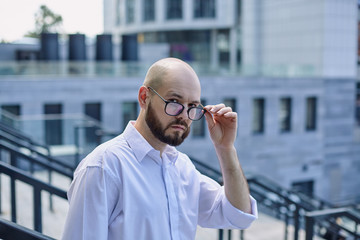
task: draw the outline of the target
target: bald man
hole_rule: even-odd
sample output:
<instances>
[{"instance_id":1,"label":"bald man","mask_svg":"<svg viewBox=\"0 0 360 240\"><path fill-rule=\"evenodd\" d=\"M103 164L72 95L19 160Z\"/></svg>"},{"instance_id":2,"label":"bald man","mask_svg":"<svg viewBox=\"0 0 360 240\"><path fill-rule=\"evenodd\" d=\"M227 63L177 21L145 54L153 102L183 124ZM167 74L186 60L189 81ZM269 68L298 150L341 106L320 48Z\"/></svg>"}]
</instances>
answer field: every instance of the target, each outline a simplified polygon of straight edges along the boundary
<instances>
[{"instance_id":1,"label":"bald man","mask_svg":"<svg viewBox=\"0 0 360 240\"><path fill-rule=\"evenodd\" d=\"M74 239L166 240L188 240L195 239L197 224L203 227L245 229L257 218L257 202L250 196L247 181L242 171L234 145L237 129L237 114L223 104L203 106L200 101L201 95L201 87L196 72L186 63L176 58L166 58L154 63L147 72L144 83L139 89L138 100L141 109L136 121L130 121L123 133L98 147L81 161L74 174L74 179L68 192L70 206L62 239ZM176 150L176 146L180 145L189 134L191 123L200 119L205 116L211 138L220 164L224 182L224 187L198 172L187 155Z\"/></svg>"}]
</instances>

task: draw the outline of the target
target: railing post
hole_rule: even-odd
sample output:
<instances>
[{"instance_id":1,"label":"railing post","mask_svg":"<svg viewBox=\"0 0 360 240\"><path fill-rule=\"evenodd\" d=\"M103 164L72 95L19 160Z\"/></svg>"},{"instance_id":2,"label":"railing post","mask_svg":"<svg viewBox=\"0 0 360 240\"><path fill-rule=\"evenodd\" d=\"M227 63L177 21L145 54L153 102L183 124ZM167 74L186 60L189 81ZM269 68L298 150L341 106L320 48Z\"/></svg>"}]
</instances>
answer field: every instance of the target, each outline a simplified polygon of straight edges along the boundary
<instances>
[{"instance_id":1,"label":"railing post","mask_svg":"<svg viewBox=\"0 0 360 240\"><path fill-rule=\"evenodd\" d=\"M314 232L313 224L314 226L314 221L313 217L306 215L305 218L305 229L306 233L305 240L312 240L313 238L313 230Z\"/></svg>"},{"instance_id":2,"label":"railing post","mask_svg":"<svg viewBox=\"0 0 360 240\"><path fill-rule=\"evenodd\" d=\"M298 240L299 233L300 221L299 207L300 206L296 205L296 208L294 212L294 240Z\"/></svg>"},{"instance_id":3,"label":"railing post","mask_svg":"<svg viewBox=\"0 0 360 240\"><path fill-rule=\"evenodd\" d=\"M0 214L2 214L2 205L1 196L0 199ZM1 177L1 173L0 175L0 193L2 192L2 188ZM2 150L0 147L0 161L4 161L2 159ZM1 135L0 138L1 140Z\"/></svg>"},{"instance_id":4,"label":"railing post","mask_svg":"<svg viewBox=\"0 0 360 240\"><path fill-rule=\"evenodd\" d=\"M228 240L231 240L232 238L232 232L230 228L228 231Z\"/></svg>"},{"instance_id":5,"label":"railing post","mask_svg":"<svg viewBox=\"0 0 360 240\"><path fill-rule=\"evenodd\" d=\"M15 180L13 176L10 176L10 182L11 200L11 216L12 222L17 222L17 216L16 218L17 213L16 208L16 191ZM17 161L15 153L10 151L10 165L17 167Z\"/></svg>"},{"instance_id":6,"label":"railing post","mask_svg":"<svg viewBox=\"0 0 360 240\"><path fill-rule=\"evenodd\" d=\"M224 233L223 229L219 229L218 234L218 238L219 240L223 240L223 231Z\"/></svg>"},{"instance_id":7,"label":"railing post","mask_svg":"<svg viewBox=\"0 0 360 240\"><path fill-rule=\"evenodd\" d=\"M12 175L11 177L10 175L10 183L11 199L11 221L16 223L17 222L16 217L17 213L16 212L16 191L15 180Z\"/></svg>"},{"instance_id":8,"label":"railing post","mask_svg":"<svg viewBox=\"0 0 360 240\"><path fill-rule=\"evenodd\" d=\"M49 208L52 213L54 211L53 206L53 200L52 195L53 194L49 193ZM52 172L49 168L48 170L48 181L51 186L52 184Z\"/></svg>"},{"instance_id":9,"label":"railing post","mask_svg":"<svg viewBox=\"0 0 360 240\"><path fill-rule=\"evenodd\" d=\"M244 234L245 230L240 230L240 240L244 240L245 238L244 239Z\"/></svg>"},{"instance_id":10,"label":"railing post","mask_svg":"<svg viewBox=\"0 0 360 240\"><path fill-rule=\"evenodd\" d=\"M2 178L1 180L2 176L0 172L0 193L2 193L2 180L1 182ZM2 214L2 205L1 196L0 199L0 214ZM1 162L1 158L0 160Z\"/></svg>"},{"instance_id":11,"label":"railing post","mask_svg":"<svg viewBox=\"0 0 360 240\"><path fill-rule=\"evenodd\" d=\"M289 218L288 212L286 212L285 215L285 220L284 218L285 224L285 233L284 240L288 240L288 232Z\"/></svg>"},{"instance_id":12,"label":"railing post","mask_svg":"<svg viewBox=\"0 0 360 240\"><path fill-rule=\"evenodd\" d=\"M42 232L42 210L41 194L41 190L34 186L33 191L34 197L33 201L34 205L34 230L39 231L37 232Z\"/></svg>"}]
</instances>

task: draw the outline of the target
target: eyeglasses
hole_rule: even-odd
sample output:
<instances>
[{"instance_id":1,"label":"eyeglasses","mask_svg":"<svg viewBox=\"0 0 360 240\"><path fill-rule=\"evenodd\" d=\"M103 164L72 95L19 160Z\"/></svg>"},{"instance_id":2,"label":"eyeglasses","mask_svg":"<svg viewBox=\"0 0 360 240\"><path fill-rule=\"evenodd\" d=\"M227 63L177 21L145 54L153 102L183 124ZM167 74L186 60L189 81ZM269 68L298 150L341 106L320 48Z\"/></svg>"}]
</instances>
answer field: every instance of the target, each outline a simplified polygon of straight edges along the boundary
<instances>
[{"instance_id":1,"label":"eyeglasses","mask_svg":"<svg viewBox=\"0 0 360 240\"><path fill-rule=\"evenodd\" d=\"M166 100L155 91L152 87L148 87L148 88L161 98L165 103L165 107L164 110L167 115L172 116L177 116L182 113L185 108L185 106L181 104L182 103L168 101ZM188 116L189 119L195 121L199 120L202 118L206 111L201 104L199 106L193 107L188 108L187 112Z\"/></svg>"}]
</instances>

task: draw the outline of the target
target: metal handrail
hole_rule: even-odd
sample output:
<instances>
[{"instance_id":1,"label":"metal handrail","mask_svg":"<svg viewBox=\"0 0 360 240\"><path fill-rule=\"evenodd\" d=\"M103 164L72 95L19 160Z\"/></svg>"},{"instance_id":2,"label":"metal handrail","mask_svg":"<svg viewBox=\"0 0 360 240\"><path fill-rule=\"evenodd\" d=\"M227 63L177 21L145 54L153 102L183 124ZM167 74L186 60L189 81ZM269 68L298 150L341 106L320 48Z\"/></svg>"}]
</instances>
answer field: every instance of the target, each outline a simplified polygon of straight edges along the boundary
<instances>
[{"instance_id":1,"label":"metal handrail","mask_svg":"<svg viewBox=\"0 0 360 240\"><path fill-rule=\"evenodd\" d=\"M64 199L67 199L67 195L66 191L41 181L33 177L29 174L6 163L0 161L0 173L10 176L11 204L11 220L16 223L16 191L15 180L18 180L32 186L33 188L33 197L34 219L34 230L42 233L42 199L41 192L44 191L57 196Z\"/></svg>"},{"instance_id":2,"label":"metal handrail","mask_svg":"<svg viewBox=\"0 0 360 240\"><path fill-rule=\"evenodd\" d=\"M305 213L305 221L306 225L305 226L306 233L305 240L312 240L314 233L314 228L315 224L324 225L319 221L324 219L324 218L328 221L329 225L328 229L333 231L337 238L340 233L340 231L347 232L345 233L351 235L352 239L357 240L355 239L360 239L360 234L357 233L358 225L360 225L360 217L352 213L350 208L334 208L330 209L326 209L309 212ZM355 232L339 224L335 221L329 220L332 218L340 218L345 217L353 221L355 228Z\"/></svg>"},{"instance_id":3,"label":"metal handrail","mask_svg":"<svg viewBox=\"0 0 360 240\"><path fill-rule=\"evenodd\" d=\"M35 148L34 145L30 145L28 146L23 143L18 141L10 135L2 133L0 132L0 140L2 139L7 142L8 142L12 145L14 145L20 148L24 148L30 151L31 153L41 157L47 160L47 161L55 163L65 168L73 171L75 167L67 163L55 158L50 155L50 152L47 153L49 154L45 154Z\"/></svg>"},{"instance_id":4,"label":"metal handrail","mask_svg":"<svg viewBox=\"0 0 360 240\"><path fill-rule=\"evenodd\" d=\"M73 170L71 169L64 170L63 168L58 166L57 163L53 162L47 162L40 158L33 157L19 151L9 144L6 143L0 140L0 149L4 149L10 152L11 164L13 166L17 167L17 157L20 157L29 161L34 164L37 164L42 167L46 168L46 170L53 171L65 176L69 177L71 180L73 176Z\"/></svg>"},{"instance_id":5,"label":"metal handrail","mask_svg":"<svg viewBox=\"0 0 360 240\"><path fill-rule=\"evenodd\" d=\"M0 121L0 130L9 134L16 138L16 139L27 142L28 143L33 146L37 146L45 149L49 152L50 152L48 146L39 143L34 141L33 139L16 129L5 124ZM4 110L1 111L4 112Z\"/></svg>"},{"instance_id":6,"label":"metal handrail","mask_svg":"<svg viewBox=\"0 0 360 240\"><path fill-rule=\"evenodd\" d=\"M316 210L321 210L325 208L333 208L333 205L327 202L315 197L303 196L305 195L289 190L285 189L273 181L262 176L252 175L248 174L247 178L249 185L251 194L254 196L259 197L258 202L259 204L263 204L266 208L277 209L279 215L284 216L284 219L286 226L288 225L290 216L293 220L294 230L294 238L295 240L299 239L299 232L301 228L304 228L303 222L306 221L304 213ZM218 169L213 168L202 162L191 158L192 161L201 173L208 175L220 183L222 182L217 179L221 179L221 173ZM322 219L323 225L331 226L332 222L328 219ZM349 212L345 215L355 221L357 216ZM219 239L222 239L222 235L223 231L219 231ZM287 227L285 228L285 239L287 239ZM273 198L269 198L269 194L274 194ZM284 208L286 211L281 212L280 208Z\"/></svg>"},{"instance_id":7,"label":"metal handrail","mask_svg":"<svg viewBox=\"0 0 360 240\"><path fill-rule=\"evenodd\" d=\"M0 239L9 240L17 239L38 240L52 240L54 239L50 237L42 234L38 232L27 228L10 221L0 218Z\"/></svg>"}]
</instances>

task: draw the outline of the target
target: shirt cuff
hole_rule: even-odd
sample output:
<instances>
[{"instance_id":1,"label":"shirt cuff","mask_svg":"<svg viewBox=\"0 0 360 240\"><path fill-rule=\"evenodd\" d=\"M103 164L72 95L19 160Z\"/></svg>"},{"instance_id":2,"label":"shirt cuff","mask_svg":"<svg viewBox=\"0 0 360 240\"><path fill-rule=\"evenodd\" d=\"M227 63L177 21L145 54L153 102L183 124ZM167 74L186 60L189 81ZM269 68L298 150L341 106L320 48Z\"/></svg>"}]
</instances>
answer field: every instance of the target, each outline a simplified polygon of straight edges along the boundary
<instances>
[{"instance_id":1,"label":"shirt cuff","mask_svg":"<svg viewBox=\"0 0 360 240\"><path fill-rule=\"evenodd\" d=\"M253 221L257 219L258 217L258 213L256 200L250 195L251 210L251 214L246 213L236 208L230 203L226 197L225 198L223 202L223 206L224 212L230 222L234 227L235 228L244 229L249 227Z\"/></svg>"}]
</instances>

